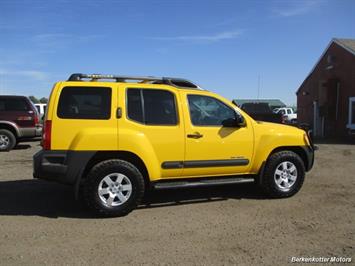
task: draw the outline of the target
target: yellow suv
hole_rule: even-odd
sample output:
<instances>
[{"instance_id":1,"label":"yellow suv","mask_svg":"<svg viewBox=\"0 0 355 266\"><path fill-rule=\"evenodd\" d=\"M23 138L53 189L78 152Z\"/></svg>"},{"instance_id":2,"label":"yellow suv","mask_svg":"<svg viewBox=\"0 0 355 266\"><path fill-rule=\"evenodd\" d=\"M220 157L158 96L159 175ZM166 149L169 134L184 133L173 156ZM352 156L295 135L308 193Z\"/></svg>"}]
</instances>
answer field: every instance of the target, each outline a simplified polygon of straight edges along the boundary
<instances>
[{"instance_id":1,"label":"yellow suv","mask_svg":"<svg viewBox=\"0 0 355 266\"><path fill-rule=\"evenodd\" d=\"M89 74L73 74L67 81L59 82L54 85L50 98L45 119L42 144L43 149L34 155L34 177L69 184L75 186L76 195L81 195L90 208L105 216L121 216L127 214L139 204L146 190L152 188L158 189L252 182L259 184L270 197L289 197L298 192L303 184L305 172L311 170L314 159L314 148L308 135L305 131L291 126L255 121L231 102L216 94L202 89L188 80L172 78L141 77Z\"/></svg>"}]
</instances>

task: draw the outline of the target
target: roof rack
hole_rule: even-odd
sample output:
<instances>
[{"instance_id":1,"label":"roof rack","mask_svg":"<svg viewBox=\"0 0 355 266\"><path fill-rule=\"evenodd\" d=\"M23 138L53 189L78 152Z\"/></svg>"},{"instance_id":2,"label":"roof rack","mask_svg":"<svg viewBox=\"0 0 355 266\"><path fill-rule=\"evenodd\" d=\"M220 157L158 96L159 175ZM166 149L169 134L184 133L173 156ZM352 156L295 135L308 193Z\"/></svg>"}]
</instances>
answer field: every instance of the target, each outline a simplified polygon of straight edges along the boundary
<instances>
[{"instance_id":1,"label":"roof rack","mask_svg":"<svg viewBox=\"0 0 355 266\"><path fill-rule=\"evenodd\" d=\"M140 83L162 84L171 85L180 88L185 88L201 90L203 89L189 80L179 78L163 77L141 76L123 76L117 75L95 74L89 74L75 73L70 75L68 81L82 81L88 79L91 81L96 81L100 79L106 79L104 80L111 79L117 82L127 82L127 80L133 80L140 81Z\"/></svg>"}]
</instances>

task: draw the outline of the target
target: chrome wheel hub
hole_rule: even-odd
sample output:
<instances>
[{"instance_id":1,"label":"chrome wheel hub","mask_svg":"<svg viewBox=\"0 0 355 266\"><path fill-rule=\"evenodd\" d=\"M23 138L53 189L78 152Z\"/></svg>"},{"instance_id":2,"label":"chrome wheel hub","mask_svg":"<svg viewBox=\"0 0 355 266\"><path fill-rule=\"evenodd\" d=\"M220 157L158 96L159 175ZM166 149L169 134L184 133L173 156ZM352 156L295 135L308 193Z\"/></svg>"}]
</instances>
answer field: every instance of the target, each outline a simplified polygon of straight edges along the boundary
<instances>
[{"instance_id":1,"label":"chrome wheel hub","mask_svg":"<svg viewBox=\"0 0 355 266\"><path fill-rule=\"evenodd\" d=\"M111 207L117 206L121 205L127 201L131 195L132 191L132 185L129 179L126 175L119 173L111 173L103 178L100 183L98 187L98 194L100 199L104 205Z\"/></svg>"},{"instance_id":2,"label":"chrome wheel hub","mask_svg":"<svg viewBox=\"0 0 355 266\"><path fill-rule=\"evenodd\" d=\"M0 135L0 148L6 148L9 144L10 140L9 140L8 136L4 135Z\"/></svg>"},{"instance_id":3,"label":"chrome wheel hub","mask_svg":"<svg viewBox=\"0 0 355 266\"><path fill-rule=\"evenodd\" d=\"M281 163L276 167L276 169L274 175L274 179L275 183L280 190L286 192L290 190L291 188L295 183L297 179L297 175L298 175L296 166L291 162L290 161L286 161Z\"/></svg>"}]
</instances>

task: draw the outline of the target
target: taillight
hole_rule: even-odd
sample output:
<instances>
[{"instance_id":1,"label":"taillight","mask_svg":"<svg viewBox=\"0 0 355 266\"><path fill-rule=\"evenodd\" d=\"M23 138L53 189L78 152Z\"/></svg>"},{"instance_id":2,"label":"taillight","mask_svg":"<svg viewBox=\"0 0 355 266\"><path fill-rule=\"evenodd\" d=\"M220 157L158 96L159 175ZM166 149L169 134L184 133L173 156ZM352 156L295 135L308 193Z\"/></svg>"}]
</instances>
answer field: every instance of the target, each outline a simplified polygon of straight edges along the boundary
<instances>
[{"instance_id":1,"label":"taillight","mask_svg":"<svg viewBox=\"0 0 355 266\"><path fill-rule=\"evenodd\" d=\"M42 146L44 150L50 150L51 148L51 133L52 121L50 120L46 120L44 123L44 125L42 137Z\"/></svg>"},{"instance_id":2,"label":"taillight","mask_svg":"<svg viewBox=\"0 0 355 266\"><path fill-rule=\"evenodd\" d=\"M39 123L39 115L36 113L34 117L34 122L36 127Z\"/></svg>"}]
</instances>

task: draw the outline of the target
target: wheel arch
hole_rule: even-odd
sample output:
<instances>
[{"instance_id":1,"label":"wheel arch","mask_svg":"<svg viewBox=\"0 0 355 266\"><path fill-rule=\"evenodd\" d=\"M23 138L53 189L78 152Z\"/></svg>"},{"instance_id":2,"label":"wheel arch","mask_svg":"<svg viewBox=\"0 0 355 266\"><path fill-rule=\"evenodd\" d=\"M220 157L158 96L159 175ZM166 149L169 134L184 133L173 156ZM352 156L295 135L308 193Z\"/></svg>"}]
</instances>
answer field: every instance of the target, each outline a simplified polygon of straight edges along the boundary
<instances>
[{"instance_id":1,"label":"wheel arch","mask_svg":"<svg viewBox=\"0 0 355 266\"><path fill-rule=\"evenodd\" d=\"M6 121L0 121L0 129L4 129L8 130L12 133L14 134L15 138L18 138L20 135L19 131L16 125L16 124Z\"/></svg>"},{"instance_id":2,"label":"wheel arch","mask_svg":"<svg viewBox=\"0 0 355 266\"><path fill-rule=\"evenodd\" d=\"M299 146L281 146L276 148L275 148L270 152L266 158L262 163L260 168L257 174L257 184L261 185L264 173L265 165L266 167L267 162L271 155L281 151L291 151L295 153L300 157L304 164L305 168L305 169L309 169L311 166L307 157L306 151L301 147Z\"/></svg>"},{"instance_id":3,"label":"wheel arch","mask_svg":"<svg viewBox=\"0 0 355 266\"><path fill-rule=\"evenodd\" d=\"M111 159L118 159L126 161L133 164L140 171L143 176L145 183L146 187L148 188L150 184L149 177L149 173L147 168L145 164L141 158L137 155L131 152L127 151L97 151L88 162L85 167L81 176L81 179L85 179L90 170L97 164L100 162Z\"/></svg>"},{"instance_id":4,"label":"wheel arch","mask_svg":"<svg viewBox=\"0 0 355 266\"><path fill-rule=\"evenodd\" d=\"M282 151L291 151L297 154L302 160L304 164L306 170L307 169L309 168L309 163L307 157L307 155L305 151L302 147L296 146L280 146L282 147L278 147L271 151L267 158L267 159L273 154Z\"/></svg>"}]
</instances>

